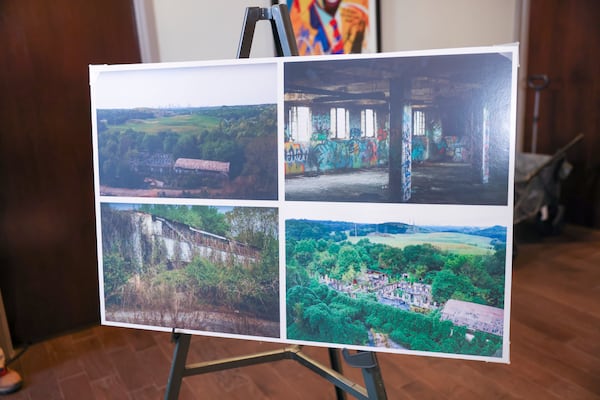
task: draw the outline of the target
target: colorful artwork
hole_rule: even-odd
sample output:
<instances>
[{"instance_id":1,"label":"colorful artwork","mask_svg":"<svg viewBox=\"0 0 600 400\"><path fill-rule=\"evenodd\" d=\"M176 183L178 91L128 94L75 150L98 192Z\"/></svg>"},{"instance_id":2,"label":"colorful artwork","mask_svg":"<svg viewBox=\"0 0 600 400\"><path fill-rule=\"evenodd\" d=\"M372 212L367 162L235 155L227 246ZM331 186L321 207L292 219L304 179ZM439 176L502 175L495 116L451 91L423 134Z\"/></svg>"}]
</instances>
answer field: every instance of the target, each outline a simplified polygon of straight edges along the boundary
<instances>
[{"instance_id":1,"label":"colorful artwork","mask_svg":"<svg viewBox=\"0 0 600 400\"><path fill-rule=\"evenodd\" d=\"M405 105L403 111L402 134L402 145L401 186L402 200L407 201L411 198L412 190L411 186L412 164L411 152L412 144L412 110L410 105Z\"/></svg>"},{"instance_id":2,"label":"colorful artwork","mask_svg":"<svg viewBox=\"0 0 600 400\"><path fill-rule=\"evenodd\" d=\"M308 143L300 143L288 142L284 143L285 175L289 176L300 175L306 173L317 174L340 169L356 169L385 166L387 162L386 140L379 141L374 138L360 138L345 140L333 140L319 134L313 134L313 139Z\"/></svg>"},{"instance_id":3,"label":"colorful artwork","mask_svg":"<svg viewBox=\"0 0 600 400\"><path fill-rule=\"evenodd\" d=\"M377 52L377 39L376 2L372 0L286 0L300 55L341 54Z\"/></svg>"},{"instance_id":4,"label":"colorful artwork","mask_svg":"<svg viewBox=\"0 0 600 400\"><path fill-rule=\"evenodd\" d=\"M427 151L428 145L428 138L425 136L417 136L412 138L412 144L413 145L412 152L412 157L413 161L417 161L417 162L426 160L428 157Z\"/></svg>"},{"instance_id":5,"label":"colorful artwork","mask_svg":"<svg viewBox=\"0 0 600 400\"><path fill-rule=\"evenodd\" d=\"M292 175L303 174L306 170L306 164L308 159L308 155L310 151L308 147L301 144L295 143L286 142L284 146L285 172L286 175Z\"/></svg>"}]
</instances>

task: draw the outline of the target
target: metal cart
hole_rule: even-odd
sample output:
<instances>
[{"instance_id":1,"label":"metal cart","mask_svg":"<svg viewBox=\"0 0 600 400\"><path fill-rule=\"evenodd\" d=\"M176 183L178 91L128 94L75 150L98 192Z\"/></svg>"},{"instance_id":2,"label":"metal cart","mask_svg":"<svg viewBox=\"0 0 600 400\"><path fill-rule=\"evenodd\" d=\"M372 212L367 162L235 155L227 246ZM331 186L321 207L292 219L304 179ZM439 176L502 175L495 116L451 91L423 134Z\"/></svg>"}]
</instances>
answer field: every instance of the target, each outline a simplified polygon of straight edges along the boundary
<instances>
[{"instance_id":1,"label":"metal cart","mask_svg":"<svg viewBox=\"0 0 600 400\"><path fill-rule=\"evenodd\" d=\"M579 134L565 146L560 149L553 155L549 155L530 153L517 153L515 167L515 180L514 225L527 220L536 222L541 229L541 233L550 234L559 233L562 226L564 214L564 207L560 203L560 187L561 181L567 178L571 171L572 167L566 160L566 152L583 138L583 134Z\"/></svg>"}]
</instances>

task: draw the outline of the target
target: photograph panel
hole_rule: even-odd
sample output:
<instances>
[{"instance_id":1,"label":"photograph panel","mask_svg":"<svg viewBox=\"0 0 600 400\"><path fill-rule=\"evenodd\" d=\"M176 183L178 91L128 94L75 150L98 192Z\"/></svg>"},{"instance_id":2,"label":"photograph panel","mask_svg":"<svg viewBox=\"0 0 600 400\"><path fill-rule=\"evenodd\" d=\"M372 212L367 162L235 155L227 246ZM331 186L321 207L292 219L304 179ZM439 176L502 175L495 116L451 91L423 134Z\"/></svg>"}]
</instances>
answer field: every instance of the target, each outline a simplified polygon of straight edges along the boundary
<instances>
[{"instance_id":1,"label":"photograph panel","mask_svg":"<svg viewBox=\"0 0 600 400\"><path fill-rule=\"evenodd\" d=\"M285 200L300 201L373 202L437 204L508 205L510 143L515 131L510 122L515 100L510 93L514 81L512 56L500 53L426 56L314 60L285 63L284 67L285 157Z\"/></svg>"},{"instance_id":2,"label":"photograph panel","mask_svg":"<svg viewBox=\"0 0 600 400\"><path fill-rule=\"evenodd\" d=\"M277 200L278 183L277 168L277 97L275 80L276 64L262 64L160 68L134 71L120 70L100 72L92 84L95 110L100 194L106 196Z\"/></svg>"},{"instance_id":3,"label":"photograph panel","mask_svg":"<svg viewBox=\"0 0 600 400\"><path fill-rule=\"evenodd\" d=\"M100 268L103 292L104 318L107 322L276 338L280 336L280 327L278 210L274 208L105 203L101 205L101 240L102 256Z\"/></svg>"},{"instance_id":4,"label":"photograph panel","mask_svg":"<svg viewBox=\"0 0 600 400\"><path fill-rule=\"evenodd\" d=\"M506 357L508 310L505 315L508 227L500 225L471 225L415 223L401 217L369 218L363 214L362 219L285 218L286 253L286 305L287 339L362 346L376 350L409 353L413 352L480 357L502 360Z\"/></svg>"}]
</instances>

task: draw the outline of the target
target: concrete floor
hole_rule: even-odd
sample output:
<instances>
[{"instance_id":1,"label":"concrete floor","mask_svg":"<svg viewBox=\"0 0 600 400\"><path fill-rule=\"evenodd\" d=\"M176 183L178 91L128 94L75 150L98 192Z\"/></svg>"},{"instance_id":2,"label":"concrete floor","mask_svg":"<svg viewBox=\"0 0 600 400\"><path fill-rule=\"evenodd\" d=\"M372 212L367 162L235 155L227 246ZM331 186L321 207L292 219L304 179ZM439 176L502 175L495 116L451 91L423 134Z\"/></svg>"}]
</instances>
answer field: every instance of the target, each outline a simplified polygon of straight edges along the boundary
<instances>
[{"instance_id":1,"label":"concrete floor","mask_svg":"<svg viewBox=\"0 0 600 400\"><path fill-rule=\"evenodd\" d=\"M488 184L483 184L479 181L477 172L469 164L447 163L415 163L412 167L412 191L409 203L436 204L500 205L507 205L507 174L493 174ZM286 200L295 201L328 201L351 202L390 202L388 170L384 167L364 170L355 170L348 172L321 175L313 177L292 177L285 180Z\"/></svg>"}]
</instances>

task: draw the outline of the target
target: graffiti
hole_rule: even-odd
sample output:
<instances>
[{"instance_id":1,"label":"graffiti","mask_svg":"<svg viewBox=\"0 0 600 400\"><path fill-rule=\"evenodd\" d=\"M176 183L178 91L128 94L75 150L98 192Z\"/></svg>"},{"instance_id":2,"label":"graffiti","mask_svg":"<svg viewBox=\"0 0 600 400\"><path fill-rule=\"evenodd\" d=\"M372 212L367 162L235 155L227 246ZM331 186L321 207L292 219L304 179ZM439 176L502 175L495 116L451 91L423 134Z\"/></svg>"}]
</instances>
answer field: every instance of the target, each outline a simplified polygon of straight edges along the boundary
<instances>
[{"instance_id":1,"label":"graffiti","mask_svg":"<svg viewBox=\"0 0 600 400\"><path fill-rule=\"evenodd\" d=\"M297 162L304 163L306 160L307 153L300 144L290 143L286 143L285 150L285 158L286 162Z\"/></svg>"},{"instance_id":2,"label":"graffiti","mask_svg":"<svg viewBox=\"0 0 600 400\"><path fill-rule=\"evenodd\" d=\"M328 138L330 136L331 116L329 113L314 113L312 116L312 122L315 132L324 135Z\"/></svg>"},{"instance_id":3,"label":"graffiti","mask_svg":"<svg viewBox=\"0 0 600 400\"><path fill-rule=\"evenodd\" d=\"M369 140L369 141L364 142L366 147L363 153L363 165L373 166L377 166L378 162L378 149L377 142Z\"/></svg>"},{"instance_id":4,"label":"graffiti","mask_svg":"<svg viewBox=\"0 0 600 400\"><path fill-rule=\"evenodd\" d=\"M315 142L320 141L318 142L326 141L329 137L329 132L316 132L311 135L311 141Z\"/></svg>"},{"instance_id":5,"label":"graffiti","mask_svg":"<svg viewBox=\"0 0 600 400\"><path fill-rule=\"evenodd\" d=\"M377 153L378 165L381 166L387 165L389 161L389 156L388 141L389 133L383 129L379 129L377 135Z\"/></svg>"},{"instance_id":6,"label":"graffiti","mask_svg":"<svg viewBox=\"0 0 600 400\"><path fill-rule=\"evenodd\" d=\"M284 148L285 170L286 175L300 174L304 173L305 169L305 164L308 158L309 151L306 147L301 144L296 143L286 142Z\"/></svg>"},{"instance_id":7,"label":"graffiti","mask_svg":"<svg viewBox=\"0 0 600 400\"><path fill-rule=\"evenodd\" d=\"M348 143L348 150L350 154L351 158L351 164L352 168L361 168L362 164L361 153L361 148L360 143L359 141L355 139L351 139Z\"/></svg>"},{"instance_id":8,"label":"graffiti","mask_svg":"<svg viewBox=\"0 0 600 400\"><path fill-rule=\"evenodd\" d=\"M443 148L444 154L446 159L456 162L465 162L469 161L470 155L468 151L468 147L467 138L454 136L445 136L442 141L444 144Z\"/></svg>"},{"instance_id":9,"label":"graffiti","mask_svg":"<svg viewBox=\"0 0 600 400\"><path fill-rule=\"evenodd\" d=\"M403 110L402 133L402 190L402 201L408 201L411 197L411 177L412 173L411 166L412 163L411 156L412 118L412 110L410 105L405 105Z\"/></svg>"},{"instance_id":10,"label":"graffiti","mask_svg":"<svg viewBox=\"0 0 600 400\"><path fill-rule=\"evenodd\" d=\"M286 142L284 147L285 169L286 175L295 175L307 173L323 173L338 170L365 168L383 166L387 165L389 157L387 152L388 146L387 136L381 141L374 138L364 138L345 140L331 140L325 134L313 133L311 143L296 143Z\"/></svg>"},{"instance_id":11,"label":"graffiti","mask_svg":"<svg viewBox=\"0 0 600 400\"><path fill-rule=\"evenodd\" d=\"M315 144L310 149L309 163L312 168L310 169L320 172L337 169L344 169L352 167L351 160L351 156L353 145L347 141L339 141L327 140Z\"/></svg>"},{"instance_id":12,"label":"graffiti","mask_svg":"<svg viewBox=\"0 0 600 400\"><path fill-rule=\"evenodd\" d=\"M413 136L412 151L412 159L415 161L423 161L427 159L427 144L428 140L426 136Z\"/></svg>"}]
</instances>

